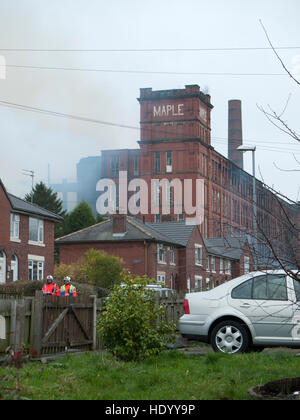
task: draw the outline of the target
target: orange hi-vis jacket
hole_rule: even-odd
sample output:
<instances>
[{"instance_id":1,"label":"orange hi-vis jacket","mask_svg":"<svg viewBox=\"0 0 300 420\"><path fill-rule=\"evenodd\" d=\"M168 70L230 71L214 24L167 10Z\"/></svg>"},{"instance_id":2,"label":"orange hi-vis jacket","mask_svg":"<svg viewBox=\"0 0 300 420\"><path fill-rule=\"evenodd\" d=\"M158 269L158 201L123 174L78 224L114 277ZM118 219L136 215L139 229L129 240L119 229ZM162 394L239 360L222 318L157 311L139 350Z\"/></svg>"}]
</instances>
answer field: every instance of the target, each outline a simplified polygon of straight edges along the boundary
<instances>
[{"instance_id":1,"label":"orange hi-vis jacket","mask_svg":"<svg viewBox=\"0 0 300 420\"><path fill-rule=\"evenodd\" d=\"M60 288L56 284L50 283L52 284L45 284L42 289L44 295L47 295L60 296Z\"/></svg>"}]
</instances>

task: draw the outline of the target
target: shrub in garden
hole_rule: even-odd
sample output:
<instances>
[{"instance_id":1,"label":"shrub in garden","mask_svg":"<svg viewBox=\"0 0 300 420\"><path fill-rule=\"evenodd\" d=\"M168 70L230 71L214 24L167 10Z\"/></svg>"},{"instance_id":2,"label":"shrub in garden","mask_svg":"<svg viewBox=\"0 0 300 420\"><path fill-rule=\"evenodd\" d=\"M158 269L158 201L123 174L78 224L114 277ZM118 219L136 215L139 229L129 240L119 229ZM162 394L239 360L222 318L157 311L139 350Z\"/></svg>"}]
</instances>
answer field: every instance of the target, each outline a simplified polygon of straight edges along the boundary
<instances>
[{"instance_id":1,"label":"shrub in garden","mask_svg":"<svg viewBox=\"0 0 300 420\"><path fill-rule=\"evenodd\" d=\"M114 286L105 304L105 307L100 316L98 322L98 332L106 348L115 356L119 359L126 361L139 361L151 356L159 354L164 349L166 344L175 341L175 325L167 321L164 308L158 304L154 297L154 291L146 289L146 285L154 282L144 277L132 277L128 274L124 274L122 284Z\"/></svg>"},{"instance_id":2,"label":"shrub in garden","mask_svg":"<svg viewBox=\"0 0 300 420\"><path fill-rule=\"evenodd\" d=\"M115 283L120 283L123 270L122 266L123 262L120 258L95 249L89 249L77 262L69 265L63 264L56 265L54 271L55 277L61 282L65 276L70 276L75 283L87 283L91 285L105 289L110 289Z\"/></svg>"}]
</instances>

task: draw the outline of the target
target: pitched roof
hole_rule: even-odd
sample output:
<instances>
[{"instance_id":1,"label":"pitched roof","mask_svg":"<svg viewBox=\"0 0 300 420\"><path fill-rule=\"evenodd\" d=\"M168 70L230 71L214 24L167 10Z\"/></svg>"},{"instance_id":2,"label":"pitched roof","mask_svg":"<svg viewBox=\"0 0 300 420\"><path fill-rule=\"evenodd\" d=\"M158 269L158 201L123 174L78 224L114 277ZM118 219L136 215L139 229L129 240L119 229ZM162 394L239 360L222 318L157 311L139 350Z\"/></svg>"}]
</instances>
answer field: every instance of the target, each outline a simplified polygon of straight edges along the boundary
<instances>
[{"instance_id":1,"label":"pitched roof","mask_svg":"<svg viewBox=\"0 0 300 420\"><path fill-rule=\"evenodd\" d=\"M22 212L30 215L34 215L49 219L51 219L57 221L63 221L62 217L35 204L30 203L11 194L6 191L5 187L0 178L0 185L3 189L10 203L13 210Z\"/></svg>"},{"instance_id":2,"label":"pitched roof","mask_svg":"<svg viewBox=\"0 0 300 420\"><path fill-rule=\"evenodd\" d=\"M207 252L210 254L226 258L234 260L240 260L244 248L247 241L245 238L239 238L229 237L227 238L217 238L203 239Z\"/></svg>"},{"instance_id":3,"label":"pitched roof","mask_svg":"<svg viewBox=\"0 0 300 420\"><path fill-rule=\"evenodd\" d=\"M126 226L126 235L114 235L113 232L112 219L108 220L78 231L57 239L56 242L59 243L91 242L108 242L147 241L151 240L157 242L161 242L169 244L174 244L171 238L159 232L148 224L146 224L137 219L131 217L127 217ZM175 244L180 245L176 242Z\"/></svg>"},{"instance_id":4,"label":"pitched roof","mask_svg":"<svg viewBox=\"0 0 300 420\"><path fill-rule=\"evenodd\" d=\"M182 246L187 246L187 245L195 227L194 225L188 225L184 222L163 222L159 223L146 223L160 233L166 236L175 243L176 243Z\"/></svg>"}]
</instances>

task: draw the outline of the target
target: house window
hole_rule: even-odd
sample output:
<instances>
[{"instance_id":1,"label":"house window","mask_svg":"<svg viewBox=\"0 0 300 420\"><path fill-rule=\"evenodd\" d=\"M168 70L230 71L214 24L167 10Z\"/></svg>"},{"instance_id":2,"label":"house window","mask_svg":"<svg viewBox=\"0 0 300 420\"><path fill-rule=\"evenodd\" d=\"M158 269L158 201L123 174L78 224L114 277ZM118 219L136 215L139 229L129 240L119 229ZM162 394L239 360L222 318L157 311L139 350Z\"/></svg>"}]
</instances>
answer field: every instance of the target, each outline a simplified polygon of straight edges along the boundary
<instances>
[{"instance_id":1,"label":"house window","mask_svg":"<svg viewBox=\"0 0 300 420\"><path fill-rule=\"evenodd\" d=\"M171 151L167 151L166 154L166 173L171 173L172 171L172 153Z\"/></svg>"},{"instance_id":2,"label":"house window","mask_svg":"<svg viewBox=\"0 0 300 420\"><path fill-rule=\"evenodd\" d=\"M209 256L207 256L206 261L206 271L209 272L210 270L210 260Z\"/></svg>"},{"instance_id":3,"label":"house window","mask_svg":"<svg viewBox=\"0 0 300 420\"><path fill-rule=\"evenodd\" d=\"M157 248L158 260L159 263L165 263L166 261L165 248L163 244L158 244Z\"/></svg>"},{"instance_id":4,"label":"house window","mask_svg":"<svg viewBox=\"0 0 300 420\"><path fill-rule=\"evenodd\" d=\"M39 280L39 281L43 280L44 276L44 263L45 262L41 261L28 260L28 280L33 281Z\"/></svg>"},{"instance_id":5,"label":"house window","mask_svg":"<svg viewBox=\"0 0 300 420\"><path fill-rule=\"evenodd\" d=\"M161 283L165 284L166 280L166 276L165 273L157 273L157 281Z\"/></svg>"},{"instance_id":6,"label":"house window","mask_svg":"<svg viewBox=\"0 0 300 420\"><path fill-rule=\"evenodd\" d=\"M175 252L174 247L170 247L170 264L175 264Z\"/></svg>"},{"instance_id":7,"label":"house window","mask_svg":"<svg viewBox=\"0 0 300 420\"><path fill-rule=\"evenodd\" d=\"M195 276L195 289L198 290L202 291L202 277L200 276Z\"/></svg>"},{"instance_id":8,"label":"house window","mask_svg":"<svg viewBox=\"0 0 300 420\"><path fill-rule=\"evenodd\" d=\"M31 218L29 218L29 241L41 244L45 243L44 242L44 221L39 219Z\"/></svg>"},{"instance_id":9,"label":"house window","mask_svg":"<svg viewBox=\"0 0 300 420\"><path fill-rule=\"evenodd\" d=\"M246 256L244 256L244 274L248 274L250 271L250 257Z\"/></svg>"},{"instance_id":10,"label":"house window","mask_svg":"<svg viewBox=\"0 0 300 420\"><path fill-rule=\"evenodd\" d=\"M225 263L225 274L230 275L231 275L231 262L230 260L226 260Z\"/></svg>"},{"instance_id":11,"label":"house window","mask_svg":"<svg viewBox=\"0 0 300 420\"><path fill-rule=\"evenodd\" d=\"M10 237L12 240L19 239L20 223L20 216L16 214L12 213L11 212L10 223Z\"/></svg>"},{"instance_id":12,"label":"house window","mask_svg":"<svg viewBox=\"0 0 300 420\"><path fill-rule=\"evenodd\" d=\"M203 256L203 250L201 245L199 245L195 244L195 265L197 265L202 266Z\"/></svg>"},{"instance_id":13,"label":"house window","mask_svg":"<svg viewBox=\"0 0 300 420\"><path fill-rule=\"evenodd\" d=\"M220 258L220 273L223 274L224 270L224 262L223 258Z\"/></svg>"},{"instance_id":14,"label":"house window","mask_svg":"<svg viewBox=\"0 0 300 420\"><path fill-rule=\"evenodd\" d=\"M216 272L215 261L215 257L213 256L211 256L211 270L214 274Z\"/></svg>"}]
</instances>

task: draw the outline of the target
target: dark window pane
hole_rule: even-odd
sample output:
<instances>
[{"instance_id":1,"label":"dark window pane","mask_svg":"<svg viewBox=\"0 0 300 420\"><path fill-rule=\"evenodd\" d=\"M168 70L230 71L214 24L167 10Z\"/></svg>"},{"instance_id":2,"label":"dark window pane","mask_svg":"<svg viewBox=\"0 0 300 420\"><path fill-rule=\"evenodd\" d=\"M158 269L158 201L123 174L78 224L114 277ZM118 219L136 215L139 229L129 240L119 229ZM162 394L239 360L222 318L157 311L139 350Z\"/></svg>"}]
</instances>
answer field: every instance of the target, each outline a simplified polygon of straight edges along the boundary
<instances>
[{"instance_id":1,"label":"dark window pane","mask_svg":"<svg viewBox=\"0 0 300 420\"><path fill-rule=\"evenodd\" d=\"M269 276L267 277L268 285L268 296L270 300L288 300L286 281L286 278L283 276Z\"/></svg>"},{"instance_id":2,"label":"dark window pane","mask_svg":"<svg viewBox=\"0 0 300 420\"><path fill-rule=\"evenodd\" d=\"M262 276L264 277L259 277L254 279L253 292L253 299L257 299L259 300L261 299L266 300L268 299L267 288L267 281L266 276Z\"/></svg>"},{"instance_id":3,"label":"dark window pane","mask_svg":"<svg viewBox=\"0 0 300 420\"><path fill-rule=\"evenodd\" d=\"M243 283L237 287L232 291L232 298L235 299L251 299L252 295L252 285L253 281L252 279Z\"/></svg>"}]
</instances>

